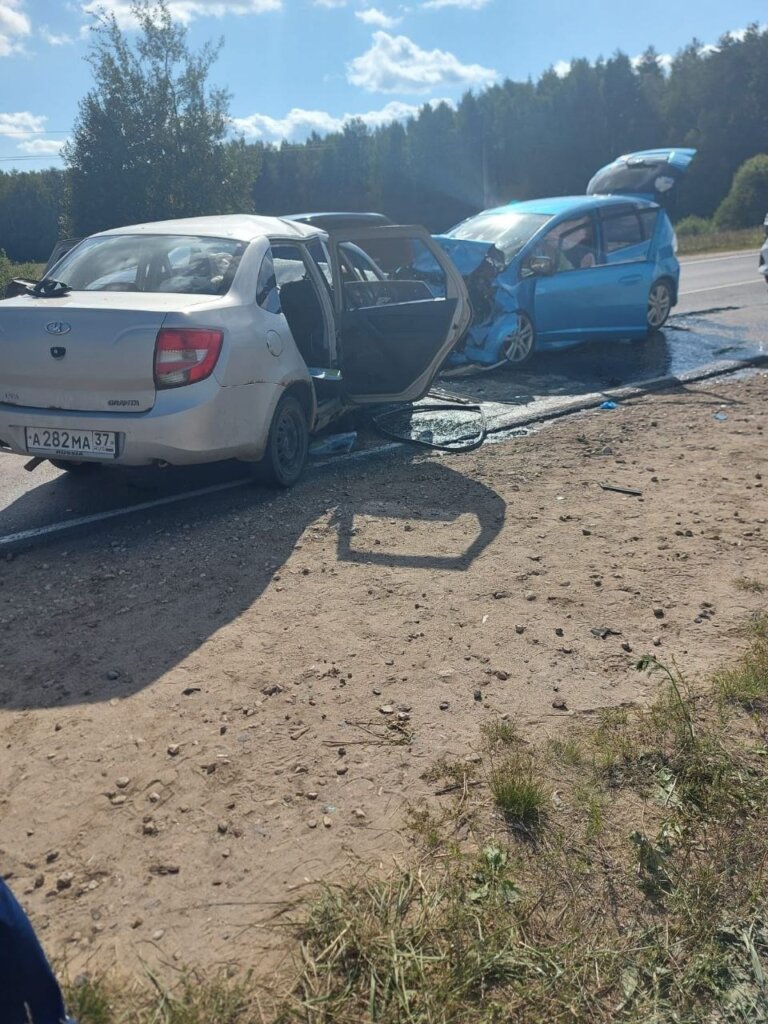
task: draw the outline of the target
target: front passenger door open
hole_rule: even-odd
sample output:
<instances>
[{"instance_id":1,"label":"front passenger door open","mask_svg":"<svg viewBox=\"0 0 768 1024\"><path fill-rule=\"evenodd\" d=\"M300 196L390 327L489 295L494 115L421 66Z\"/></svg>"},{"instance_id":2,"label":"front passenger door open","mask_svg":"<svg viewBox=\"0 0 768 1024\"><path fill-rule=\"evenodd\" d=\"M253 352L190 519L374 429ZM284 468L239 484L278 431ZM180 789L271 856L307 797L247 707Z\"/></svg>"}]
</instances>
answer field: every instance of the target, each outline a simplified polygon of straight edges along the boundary
<instances>
[{"instance_id":1,"label":"front passenger door open","mask_svg":"<svg viewBox=\"0 0 768 1024\"><path fill-rule=\"evenodd\" d=\"M360 404L416 400L426 393L446 356L461 338L470 321L471 312L464 281L452 263L422 227L384 226L330 234L339 361L348 399ZM356 274L348 272L352 263L360 271Z\"/></svg>"}]
</instances>

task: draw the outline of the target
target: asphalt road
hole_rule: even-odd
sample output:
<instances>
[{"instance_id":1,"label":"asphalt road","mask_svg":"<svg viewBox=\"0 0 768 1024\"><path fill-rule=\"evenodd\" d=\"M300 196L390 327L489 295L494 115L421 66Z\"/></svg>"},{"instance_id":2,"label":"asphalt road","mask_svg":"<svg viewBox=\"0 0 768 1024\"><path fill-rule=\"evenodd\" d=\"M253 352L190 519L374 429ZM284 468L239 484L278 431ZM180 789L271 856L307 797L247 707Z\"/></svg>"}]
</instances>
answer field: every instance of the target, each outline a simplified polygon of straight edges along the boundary
<instances>
[{"instance_id":1,"label":"asphalt road","mask_svg":"<svg viewBox=\"0 0 768 1024\"><path fill-rule=\"evenodd\" d=\"M768 353L768 289L758 272L756 252L683 259L679 304L664 333L645 345L590 345L538 359L529 372L512 374L499 371L446 387L455 392L484 403L489 421L496 427L576 405L586 397L664 375L684 375L700 366ZM62 523L74 523L84 519L83 529L103 529L101 518L129 507L146 516L180 517L193 510L198 517L217 503L233 501L244 490L238 483L246 476L242 465L228 464L187 469L102 471L89 478L75 478L44 463L31 474L25 471L20 457L0 455L0 550L10 547L11 539L26 531L43 531L26 543L39 543ZM249 488L250 501L269 501L269 493ZM368 445L385 446L387 442L368 437Z\"/></svg>"},{"instance_id":2,"label":"asphalt road","mask_svg":"<svg viewBox=\"0 0 768 1024\"><path fill-rule=\"evenodd\" d=\"M690 312L728 305L764 304L768 292L763 277L758 271L758 258L753 251L743 253L701 257L689 257L681 259L682 267L680 294L676 314Z\"/></svg>"}]
</instances>

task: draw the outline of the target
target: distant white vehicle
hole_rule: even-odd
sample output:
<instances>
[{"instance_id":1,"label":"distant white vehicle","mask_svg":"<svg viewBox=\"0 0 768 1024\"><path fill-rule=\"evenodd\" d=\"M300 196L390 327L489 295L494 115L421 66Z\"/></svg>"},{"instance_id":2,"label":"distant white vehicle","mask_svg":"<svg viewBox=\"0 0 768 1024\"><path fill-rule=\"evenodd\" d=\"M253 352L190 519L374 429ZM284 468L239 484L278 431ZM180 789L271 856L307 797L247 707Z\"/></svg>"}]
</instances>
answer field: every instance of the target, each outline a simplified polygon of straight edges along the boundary
<instances>
[{"instance_id":1,"label":"distant white vehicle","mask_svg":"<svg viewBox=\"0 0 768 1024\"><path fill-rule=\"evenodd\" d=\"M64 469L81 471L101 465L193 464L236 458L259 466L264 476L283 487L296 482L305 466L309 436L355 405L415 400L426 392L447 354L462 337L471 315L462 276L423 228L367 225L330 234L317 227L277 218L231 215L143 224L104 232L82 240L50 266L49 275L21 295L0 301L0 451L45 458ZM409 271L409 262L429 260L446 285L438 296Z\"/></svg>"}]
</instances>

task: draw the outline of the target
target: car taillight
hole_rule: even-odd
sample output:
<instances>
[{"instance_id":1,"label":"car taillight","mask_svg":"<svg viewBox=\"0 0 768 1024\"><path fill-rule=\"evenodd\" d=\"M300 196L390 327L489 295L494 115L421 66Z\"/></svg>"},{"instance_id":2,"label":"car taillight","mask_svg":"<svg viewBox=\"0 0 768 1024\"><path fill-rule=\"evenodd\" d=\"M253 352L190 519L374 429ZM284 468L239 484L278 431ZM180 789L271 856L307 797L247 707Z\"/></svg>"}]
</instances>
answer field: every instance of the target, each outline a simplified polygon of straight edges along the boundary
<instances>
[{"instance_id":1,"label":"car taillight","mask_svg":"<svg viewBox=\"0 0 768 1024\"><path fill-rule=\"evenodd\" d=\"M212 374L221 350L223 336L221 331L198 329L161 329L156 338L154 361L154 375L156 387L160 389L179 387L203 380Z\"/></svg>"}]
</instances>

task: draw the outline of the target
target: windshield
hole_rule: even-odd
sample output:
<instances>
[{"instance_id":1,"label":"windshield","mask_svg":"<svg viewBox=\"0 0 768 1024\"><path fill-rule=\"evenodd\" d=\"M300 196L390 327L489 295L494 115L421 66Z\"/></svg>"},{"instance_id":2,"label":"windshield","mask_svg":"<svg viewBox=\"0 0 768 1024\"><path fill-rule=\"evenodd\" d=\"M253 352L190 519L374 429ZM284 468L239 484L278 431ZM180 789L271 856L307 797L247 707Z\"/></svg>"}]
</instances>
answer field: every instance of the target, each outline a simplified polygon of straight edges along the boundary
<instances>
[{"instance_id":1,"label":"windshield","mask_svg":"<svg viewBox=\"0 0 768 1024\"><path fill-rule=\"evenodd\" d=\"M55 279L72 290L159 292L223 295L228 291L246 244L232 239L177 235L120 235L97 236L87 239L56 263Z\"/></svg>"},{"instance_id":2,"label":"windshield","mask_svg":"<svg viewBox=\"0 0 768 1024\"><path fill-rule=\"evenodd\" d=\"M447 233L448 237L459 239L479 241L494 243L504 254L505 259L508 263L538 230L551 219L549 215L533 213L485 212L463 222Z\"/></svg>"}]
</instances>

